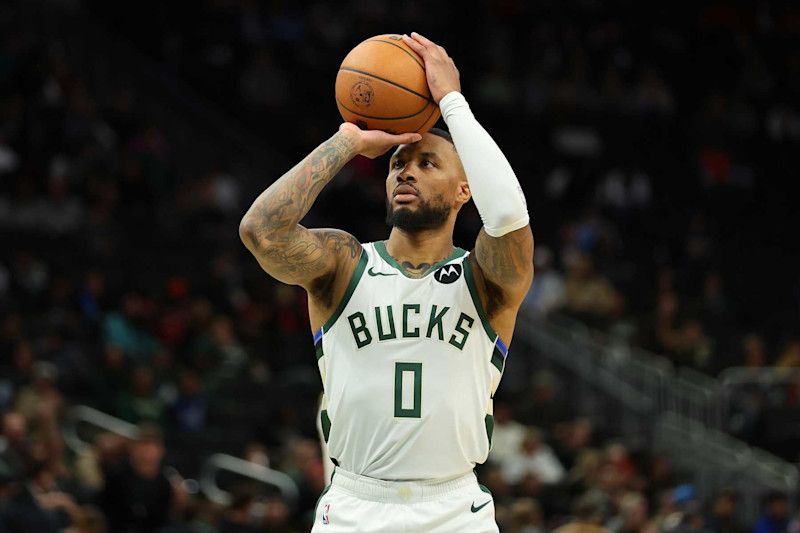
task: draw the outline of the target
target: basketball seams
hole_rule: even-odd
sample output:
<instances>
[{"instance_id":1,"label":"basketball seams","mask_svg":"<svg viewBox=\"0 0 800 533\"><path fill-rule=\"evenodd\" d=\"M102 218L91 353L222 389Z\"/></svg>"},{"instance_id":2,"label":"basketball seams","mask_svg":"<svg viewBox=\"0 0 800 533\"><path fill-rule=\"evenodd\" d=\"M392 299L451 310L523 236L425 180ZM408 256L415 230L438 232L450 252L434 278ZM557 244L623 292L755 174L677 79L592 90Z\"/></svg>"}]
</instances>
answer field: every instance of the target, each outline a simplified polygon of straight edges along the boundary
<instances>
[{"instance_id":1,"label":"basketball seams","mask_svg":"<svg viewBox=\"0 0 800 533\"><path fill-rule=\"evenodd\" d=\"M424 132L439 119L440 113L428 90L424 64L414 51L404 47L404 43L386 40L387 36L398 40L397 36L379 35L363 41L350 52L341 64L337 75L335 100L344 120L356 124L363 129L376 129L393 133L397 131L410 132ZM419 72L408 63L407 55L421 68ZM396 49L374 45L370 43L382 43L393 45ZM420 103L415 98L422 100L422 107L416 112L413 108ZM402 50L405 55L398 54L397 49Z\"/></svg>"},{"instance_id":2,"label":"basketball seams","mask_svg":"<svg viewBox=\"0 0 800 533\"><path fill-rule=\"evenodd\" d=\"M405 48L393 42L380 39L369 39L363 42L378 42L388 44L394 46L398 48L410 56L420 67L424 72L425 70L424 64L419 61L415 55Z\"/></svg>"},{"instance_id":3,"label":"basketball seams","mask_svg":"<svg viewBox=\"0 0 800 533\"><path fill-rule=\"evenodd\" d=\"M410 115L397 117L378 117L367 115L351 109L344 104L337 96L336 100L339 105L348 112L361 117L376 120L400 120L412 118L417 116L424 112L427 107L430 104L426 102L422 109L415 113Z\"/></svg>"},{"instance_id":4,"label":"basketball seams","mask_svg":"<svg viewBox=\"0 0 800 533\"><path fill-rule=\"evenodd\" d=\"M419 130L424 128L424 127L431 119L438 109L438 108L439 107L432 102L429 104L433 107L430 114L428 116L423 122L415 131L416 132L420 131ZM437 121L439 117L437 115Z\"/></svg>"},{"instance_id":5,"label":"basketball seams","mask_svg":"<svg viewBox=\"0 0 800 533\"><path fill-rule=\"evenodd\" d=\"M373 78L387 83L404 90L421 98L428 102L432 101L430 97L427 97L421 94L398 83L368 72L356 69L350 67L346 67L343 66L338 70L342 71L342 70L359 74Z\"/></svg>"}]
</instances>

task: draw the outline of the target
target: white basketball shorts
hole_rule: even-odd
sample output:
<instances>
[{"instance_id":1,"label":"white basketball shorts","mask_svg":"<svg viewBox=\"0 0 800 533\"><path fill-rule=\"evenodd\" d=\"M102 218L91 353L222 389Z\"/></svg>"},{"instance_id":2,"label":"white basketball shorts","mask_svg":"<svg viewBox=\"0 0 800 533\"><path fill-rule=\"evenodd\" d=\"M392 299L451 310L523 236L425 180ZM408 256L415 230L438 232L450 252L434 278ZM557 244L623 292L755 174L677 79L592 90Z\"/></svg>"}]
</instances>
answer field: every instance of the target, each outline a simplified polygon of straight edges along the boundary
<instances>
[{"instance_id":1,"label":"white basketball shorts","mask_svg":"<svg viewBox=\"0 0 800 533\"><path fill-rule=\"evenodd\" d=\"M336 467L331 483L322 494L316 506L312 533L498 533L493 499L488 490L478 484L475 474L471 472L452 479L427 482L390 482L356 475Z\"/></svg>"}]
</instances>

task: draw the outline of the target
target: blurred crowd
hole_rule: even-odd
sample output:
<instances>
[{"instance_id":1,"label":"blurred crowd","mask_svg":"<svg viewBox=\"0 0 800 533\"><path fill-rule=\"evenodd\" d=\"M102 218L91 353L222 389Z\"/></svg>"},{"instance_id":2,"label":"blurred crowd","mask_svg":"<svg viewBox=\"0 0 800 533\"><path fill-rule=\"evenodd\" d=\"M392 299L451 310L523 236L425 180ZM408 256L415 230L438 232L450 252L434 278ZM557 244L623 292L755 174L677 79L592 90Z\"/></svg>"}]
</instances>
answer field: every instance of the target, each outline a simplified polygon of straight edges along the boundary
<instances>
[{"instance_id":1,"label":"blurred crowd","mask_svg":"<svg viewBox=\"0 0 800 533\"><path fill-rule=\"evenodd\" d=\"M339 119L332 102L332 80L343 55L367 34L415 29L444 45L460 68L464 93L514 165L528 196L537 239L540 277L527 303L539 312L565 311L713 376L731 365L797 366L800 310L799 257L784 252L793 245L777 231L796 224L796 213L785 198L799 162L800 114L795 96L800 91L799 12L793 1L696 2L679 6L652 6L628 1L596 2L466 1L454 9L446 3L405 2L399 7L386 0L332 4L209 0L190 14L176 4L153 3L124 10L89 2L95 13L170 71L177 73L295 160L330 135ZM363 230L364 221L330 207L312 219ZM756 364L748 354L747 339L757 335L765 346L764 361ZM381 188L363 187L357 200L380 207ZM476 220L466 215L460 237L469 249ZM367 161L356 170L378 178L384 169ZM381 228L366 237L378 238Z\"/></svg>"},{"instance_id":2,"label":"blurred crowd","mask_svg":"<svg viewBox=\"0 0 800 533\"><path fill-rule=\"evenodd\" d=\"M89 19L121 37L284 153L289 164L333 132L338 120L331 92L337 67L347 50L369 34L416 30L445 45L461 70L464 92L517 171L526 192L537 242L535 280L524 306L534 314L562 313L712 376L731 366L797 368L800 364L800 257L791 253L796 213L788 192L800 160L800 51L800 11L792 1L700 3L659 7L636 2L464 2L452 13L446 3L373 1L329 3L204 0L190 10L175 2L11 2L0 8L0 532L136 533L305 531L325 481L314 422L320 385L312 350L304 292L270 281L240 245L235 227L250 201L277 176L249 183L222 160L197 174L166 123L131 87L95 84L96 76L72 54L84 37L58 25L58 9ZM534 386L528 397L506 401L498 391L494 450L479 474L494 496L503 533L586 527L623 531L797 532L785 494L767 494L758 524L737 523L735 490L704 500L666 458L626 446L624 439L594 426L567 404L542 408ZM323 193L308 225L342 227L365 241L383 238L383 161L357 160ZM301 490L295 505L240 478L219 481L234 497L228 506L210 502L195 482L205 458L219 451L288 473ZM787 380L780 389L756 387L741 397L737 434L767 447L764 412L774 406L797 416L798 381ZM74 405L90 406L141 427L136 439L98 432L86 447L68 447L61 432ZM472 207L463 212L455 243L470 250L480 224Z\"/></svg>"}]
</instances>

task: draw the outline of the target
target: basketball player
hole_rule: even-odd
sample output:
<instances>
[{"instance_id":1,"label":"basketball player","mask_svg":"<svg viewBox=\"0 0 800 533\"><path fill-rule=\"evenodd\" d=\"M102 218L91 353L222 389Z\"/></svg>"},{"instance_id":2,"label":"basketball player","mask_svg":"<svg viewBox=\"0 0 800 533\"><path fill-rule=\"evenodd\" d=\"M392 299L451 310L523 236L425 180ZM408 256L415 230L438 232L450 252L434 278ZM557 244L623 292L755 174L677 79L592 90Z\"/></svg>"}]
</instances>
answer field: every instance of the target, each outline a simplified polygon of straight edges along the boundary
<instances>
[{"instance_id":1,"label":"basketball player","mask_svg":"<svg viewBox=\"0 0 800 533\"><path fill-rule=\"evenodd\" d=\"M315 510L313 532L497 532L490 493L478 484L472 468L488 458L493 427L492 398L500 381L519 306L533 279L533 240L524 197L514 172L494 141L475 119L460 91L459 72L445 50L415 32L403 40L424 58L430 92L451 132L393 135L378 131L362 131L352 124L341 124L340 130L261 194L241 221L240 236L266 272L281 281L307 289L311 326L325 394L321 422L335 471ZM335 229L307 229L299 224L321 190L348 161L359 154L375 159L396 145L386 181L387 222L392 228L387 240L362 245L351 234ZM471 253L453 246L452 234L459 209L473 197L484 224Z\"/></svg>"}]
</instances>

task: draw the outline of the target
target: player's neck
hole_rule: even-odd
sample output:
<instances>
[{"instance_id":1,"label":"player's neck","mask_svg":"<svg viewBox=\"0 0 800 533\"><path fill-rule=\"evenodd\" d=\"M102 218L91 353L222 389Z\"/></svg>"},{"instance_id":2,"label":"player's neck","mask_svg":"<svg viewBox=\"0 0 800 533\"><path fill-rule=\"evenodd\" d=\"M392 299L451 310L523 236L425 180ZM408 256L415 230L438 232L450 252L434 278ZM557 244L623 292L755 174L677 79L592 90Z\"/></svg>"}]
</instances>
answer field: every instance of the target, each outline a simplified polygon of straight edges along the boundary
<instances>
[{"instance_id":1,"label":"player's neck","mask_svg":"<svg viewBox=\"0 0 800 533\"><path fill-rule=\"evenodd\" d=\"M411 232L394 227L386 243L387 252L401 264L407 262L414 265L427 264L432 265L450 256L454 251L452 227L444 227L432 230L424 230Z\"/></svg>"}]
</instances>

